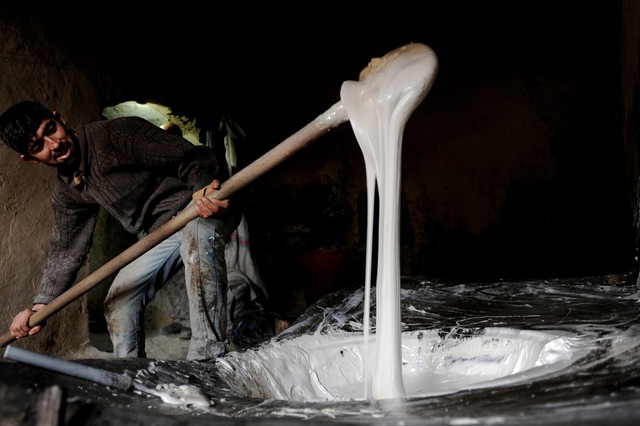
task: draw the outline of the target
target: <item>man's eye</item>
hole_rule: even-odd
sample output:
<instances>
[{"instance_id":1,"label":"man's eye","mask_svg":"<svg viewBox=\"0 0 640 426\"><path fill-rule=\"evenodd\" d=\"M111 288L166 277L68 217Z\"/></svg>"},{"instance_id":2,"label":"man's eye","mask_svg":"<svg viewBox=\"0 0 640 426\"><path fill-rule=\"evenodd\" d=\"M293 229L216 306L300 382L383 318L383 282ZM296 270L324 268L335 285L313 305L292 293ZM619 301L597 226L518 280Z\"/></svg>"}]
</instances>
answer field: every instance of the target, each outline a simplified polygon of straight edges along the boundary
<instances>
[{"instance_id":1,"label":"man's eye","mask_svg":"<svg viewBox=\"0 0 640 426\"><path fill-rule=\"evenodd\" d=\"M44 136L50 136L56 133L57 129L57 124L55 120L50 120L45 127L44 132Z\"/></svg>"},{"instance_id":2,"label":"man's eye","mask_svg":"<svg viewBox=\"0 0 640 426\"><path fill-rule=\"evenodd\" d=\"M43 138L39 138L29 142L27 148L30 154L36 154L40 152L43 149L44 145L44 140Z\"/></svg>"}]
</instances>

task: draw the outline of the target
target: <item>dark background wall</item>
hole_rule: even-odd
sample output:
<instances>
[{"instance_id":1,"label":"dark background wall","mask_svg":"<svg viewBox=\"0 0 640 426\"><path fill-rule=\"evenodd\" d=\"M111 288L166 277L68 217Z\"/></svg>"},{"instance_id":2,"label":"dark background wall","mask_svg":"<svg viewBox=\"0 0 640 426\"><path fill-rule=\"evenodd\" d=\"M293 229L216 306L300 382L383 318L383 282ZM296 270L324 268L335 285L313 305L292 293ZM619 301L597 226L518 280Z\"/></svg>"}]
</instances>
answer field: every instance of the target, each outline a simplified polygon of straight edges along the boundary
<instances>
[{"instance_id":1,"label":"dark background wall","mask_svg":"<svg viewBox=\"0 0 640 426\"><path fill-rule=\"evenodd\" d=\"M430 93L408 122L403 145L402 274L459 279L482 279L613 274L636 269L636 126L638 11L631 1L606 2L462 2L394 2L388 6L347 11L345 6L325 9L267 4L205 7L187 2L170 10L113 3L98 5L100 20L50 3L34 9L49 40L69 55L97 83L99 100L106 107L125 100L154 101L171 106L176 112L195 117L203 127L215 129L220 114L230 114L248 134L242 150L252 160L286 138L337 102L342 81L356 79L369 60L412 41L432 46L440 61L440 71ZM329 133L250 186L248 212L253 248L278 310L292 310L283 300L306 284L316 270L307 266L309 258L321 263L320 270L337 272L321 278L345 284L361 279L366 229L364 162L348 122ZM340 249L338 258L312 257L321 249ZM56 96L45 100L55 108Z\"/></svg>"}]
</instances>

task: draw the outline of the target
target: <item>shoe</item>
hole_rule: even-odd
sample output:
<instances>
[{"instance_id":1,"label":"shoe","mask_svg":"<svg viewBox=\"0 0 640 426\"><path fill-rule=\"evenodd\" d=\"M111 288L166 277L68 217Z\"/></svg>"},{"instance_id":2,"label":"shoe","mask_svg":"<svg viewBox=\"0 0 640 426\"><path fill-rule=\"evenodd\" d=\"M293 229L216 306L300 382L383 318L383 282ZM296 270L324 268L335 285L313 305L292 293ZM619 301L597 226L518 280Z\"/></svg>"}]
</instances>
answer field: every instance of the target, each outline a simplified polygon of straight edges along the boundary
<instances>
[{"instance_id":1,"label":"shoe","mask_svg":"<svg viewBox=\"0 0 640 426\"><path fill-rule=\"evenodd\" d=\"M176 322L173 322L167 326L162 329L162 334L165 335L171 335L180 333L182 330L182 325Z\"/></svg>"}]
</instances>

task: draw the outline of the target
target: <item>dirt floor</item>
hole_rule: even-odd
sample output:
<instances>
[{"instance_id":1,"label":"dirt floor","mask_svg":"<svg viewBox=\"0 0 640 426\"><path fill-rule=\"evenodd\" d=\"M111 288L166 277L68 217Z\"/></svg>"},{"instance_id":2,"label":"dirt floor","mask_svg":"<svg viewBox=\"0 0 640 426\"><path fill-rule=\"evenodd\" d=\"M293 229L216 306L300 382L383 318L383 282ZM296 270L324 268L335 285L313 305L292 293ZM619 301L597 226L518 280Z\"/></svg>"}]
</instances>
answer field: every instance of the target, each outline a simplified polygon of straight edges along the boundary
<instances>
[{"instance_id":1,"label":"dirt floor","mask_svg":"<svg viewBox=\"0 0 640 426\"><path fill-rule=\"evenodd\" d=\"M147 332L146 343L147 358L162 360L185 360L188 352L190 331L184 328L170 332L165 331L168 328ZM290 322L279 318L264 317L269 323L262 323L258 328L248 327L243 330L260 330L259 335L244 335L244 340L236 340L231 336L229 351L233 351L265 341L271 338L274 334L278 334L290 326ZM89 342L85 343L84 347L79 350L66 354L63 358L72 360L87 359L105 359L114 358L111 342L107 333L91 333Z\"/></svg>"},{"instance_id":2,"label":"dirt floor","mask_svg":"<svg viewBox=\"0 0 640 426\"><path fill-rule=\"evenodd\" d=\"M159 333L151 336L147 336L146 345L147 357L152 359L175 360L185 360L189 344L189 339L182 338L178 335L165 335ZM100 350L90 342L87 342L85 346L80 350L69 354L64 358L71 359L99 359L114 358L113 352ZM108 339L108 336L94 335L91 340ZM103 347L107 345L99 345Z\"/></svg>"}]
</instances>

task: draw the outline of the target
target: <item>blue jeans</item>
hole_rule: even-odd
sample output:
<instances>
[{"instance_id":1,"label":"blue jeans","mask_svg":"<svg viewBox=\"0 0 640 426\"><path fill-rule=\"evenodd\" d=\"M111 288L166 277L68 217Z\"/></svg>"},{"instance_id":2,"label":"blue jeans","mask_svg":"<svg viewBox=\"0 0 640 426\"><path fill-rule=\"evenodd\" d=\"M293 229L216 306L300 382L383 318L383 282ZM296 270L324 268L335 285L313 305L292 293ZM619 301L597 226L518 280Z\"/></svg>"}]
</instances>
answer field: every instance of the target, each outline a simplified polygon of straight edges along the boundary
<instances>
[{"instance_id":1,"label":"blue jeans","mask_svg":"<svg viewBox=\"0 0 640 426\"><path fill-rule=\"evenodd\" d=\"M197 218L191 221L182 229L169 237L120 270L113 282L104 301L105 315L115 355L119 357L146 357L144 325L144 313L145 307L169 278L184 264L185 279L189 304L191 335L187 360L210 360L224 355L228 348L227 331L227 276L225 258L225 246L228 239L238 225L241 216L228 210L226 220Z\"/></svg>"}]
</instances>

